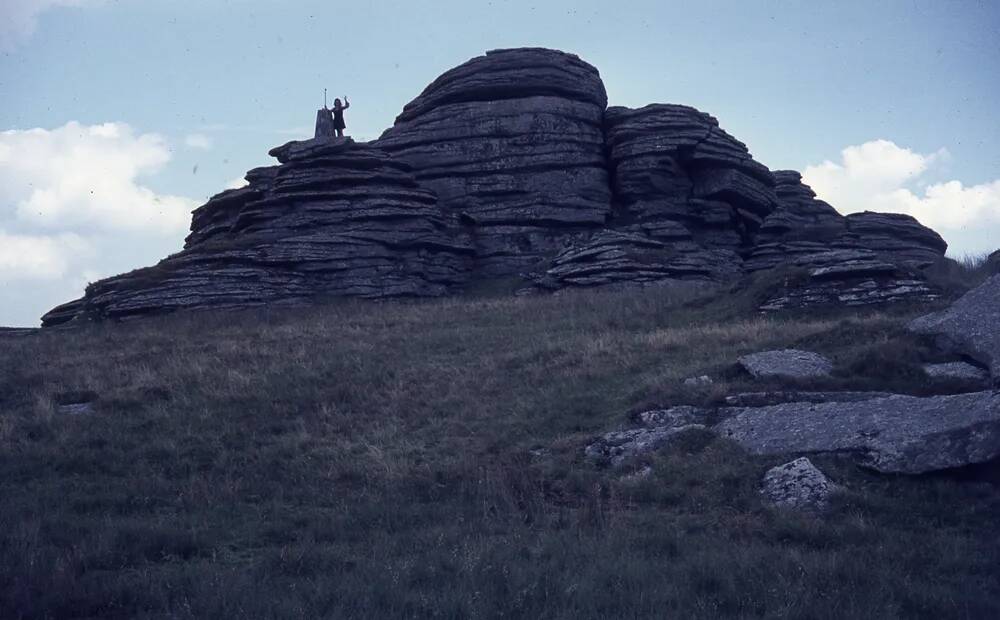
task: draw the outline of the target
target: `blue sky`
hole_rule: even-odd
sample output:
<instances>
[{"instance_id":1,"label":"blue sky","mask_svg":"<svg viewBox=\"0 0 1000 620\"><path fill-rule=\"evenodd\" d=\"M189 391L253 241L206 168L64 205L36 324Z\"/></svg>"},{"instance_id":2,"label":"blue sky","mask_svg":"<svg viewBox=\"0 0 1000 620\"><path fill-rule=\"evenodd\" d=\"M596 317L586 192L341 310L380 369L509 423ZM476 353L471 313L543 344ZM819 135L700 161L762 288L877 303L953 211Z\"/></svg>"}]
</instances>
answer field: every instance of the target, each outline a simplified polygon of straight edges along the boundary
<instances>
[{"instance_id":1,"label":"blue sky","mask_svg":"<svg viewBox=\"0 0 1000 620\"><path fill-rule=\"evenodd\" d=\"M441 72L489 49L529 44L575 52L601 71L612 105L638 106L651 102L685 103L713 114L768 167L801 169L820 194L844 212L864 209L907 210L943 234L956 255L996 248L1000 242L1000 2L699 2L473 2L373 2L126 0L4 0L0 7L0 318L0 325L32 325L47 308L78 295L87 281L148 264L181 247L188 211L257 165L269 164L266 150L287 140L308 137L324 89L350 96L349 133L362 138L377 137L408 101ZM106 181L91 196L86 180L96 174Z\"/></svg>"}]
</instances>

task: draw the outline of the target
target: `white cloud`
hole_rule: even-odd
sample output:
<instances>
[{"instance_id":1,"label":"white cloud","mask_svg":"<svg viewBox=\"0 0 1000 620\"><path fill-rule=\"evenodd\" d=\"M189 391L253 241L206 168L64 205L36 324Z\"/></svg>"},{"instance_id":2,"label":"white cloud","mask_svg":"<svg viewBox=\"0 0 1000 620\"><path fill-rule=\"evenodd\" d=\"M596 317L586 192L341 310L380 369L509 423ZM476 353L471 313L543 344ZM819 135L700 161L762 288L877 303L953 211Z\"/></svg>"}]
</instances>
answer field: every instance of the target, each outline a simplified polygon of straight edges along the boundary
<instances>
[{"instance_id":1,"label":"white cloud","mask_svg":"<svg viewBox=\"0 0 1000 620\"><path fill-rule=\"evenodd\" d=\"M185 145L190 148L204 150L208 150L212 148L214 142L208 136L198 133L188 134L184 139Z\"/></svg>"},{"instance_id":2,"label":"white cloud","mask_svg":"<svg viewBox=\"0 0 1000 620\"><path fill-rule=\"evenodd\" d=\"M70 269L72 263L80 259L93 256L94 249L86 239L74 233L66 233L50 236L8 234L0 228L0 280L53 280L65 276Z\"/></svg>"},{"instance_id":3,"label":"white cloud","mask_svg":"<svg viewBox=\"0 0 1000 620\"><path fill-rule=\"evenodd\" d=\"M136 134L127 124L109 123L88 126L71 122L57 129L8 130L0 133L0 199L16 206L15 215L21 222L46 228L86 227L109 230L138 231L171 234L186 228L196 202L185 197L158 194L138 182L138 177L158 172L170 159L170 152L163 138L156 134Z\"/></svg>"},{"instance_id":4,"label":"white cloud","mask_svg":"<svg viewBox=\"0 0 1000 620\"><path fill-rule=\"evenodd\" d=\"M226 184L225 189L238 189L249 185L248 181L243 177L239 177L233 179Z\"/></svg>"},{"instance_id":5,"label":"white cloud","mask_svg":"<svg viewBox=\"0 0 1000 620\"><path fill-rule=\"evenodd\" d=\"M55 7L78 7L93 6L103 3L104 0L4 0L0 5L0 51L10 51L29 38L36 30L39 16L42 12Z\"/></svg>"},{"instance_id":6,"label":"white cloud","mask_svg":"<svg viewBox=\"0 0 1000 620\"><path fill-rule=\"evenodd\" d=\"M804 182L811 186L820 198L830 203L843 213L851 213L865 210L904 213L914 216L923 224L937 230L950 244L950 253L976 253L995 249L1000 232L1000 179L970 187L957 180L926 184L922 183L924 176L933 171L937 165L950 159L950 155L945 148L929 154L921 154L887 140L874 140L860 145L850 146L842 150L840 162L826 161L820 164L806 167L802 173ZM982 234L992 228L996 234Z\"/></svg>"},{"instance_id":7,"label":"white cloud","mask_svg":"<svg viewBox=\"0 0 1000 620\"><path fill-rule=\"evenodd\" d=\"M59 128L0 131L0 293L0 324L37 325L37 318L51 307L79 296L88 282L150 264L180 249L196 201L185 197L158 193L139 181L161 171L171 159L171 152L165 140L155 133L140 134L121 122L85 126L73 121Z\"/></svg>"}]
</instances>

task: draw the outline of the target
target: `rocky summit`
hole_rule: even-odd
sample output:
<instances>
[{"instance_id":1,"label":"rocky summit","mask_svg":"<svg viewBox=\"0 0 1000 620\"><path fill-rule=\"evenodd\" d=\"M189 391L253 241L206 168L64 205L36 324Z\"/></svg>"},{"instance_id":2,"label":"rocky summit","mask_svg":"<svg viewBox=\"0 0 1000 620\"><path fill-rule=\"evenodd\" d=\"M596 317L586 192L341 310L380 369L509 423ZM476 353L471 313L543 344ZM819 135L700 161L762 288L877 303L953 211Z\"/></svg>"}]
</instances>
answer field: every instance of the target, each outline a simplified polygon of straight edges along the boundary
<instances>
[{"instance_id":1,"label":"rocky summit","mask_svg":"<svg viewBox=\"0 0 1000 620\"><path fill-rule=\"evenodd\" d=\"M767 309L829 304L856 305L936 298L939 293L927 281L923 270L942 259L946 246L941 237L909 216L869 213L843 215L816 197L795 171L771 171L712 116L688 106L656 103L635 109L609 106L599 70L572 54L541 48L494 50L445 72L411 101L379 139L364 144L333 136L326 112L318 114L316 137L271 149L279 165L249 171L246 187L222 192L194 211L185 247L159 264L90 284L83 298L55 308L43 317L44 327L76 320L123 318L177 309L307 303L323 296L383 297L452 295L487 279L513 280L521 290L542 291L575 287L733 283L752 273L781 268L795 273L762 307Z\"/></svg>"}]
</instances>

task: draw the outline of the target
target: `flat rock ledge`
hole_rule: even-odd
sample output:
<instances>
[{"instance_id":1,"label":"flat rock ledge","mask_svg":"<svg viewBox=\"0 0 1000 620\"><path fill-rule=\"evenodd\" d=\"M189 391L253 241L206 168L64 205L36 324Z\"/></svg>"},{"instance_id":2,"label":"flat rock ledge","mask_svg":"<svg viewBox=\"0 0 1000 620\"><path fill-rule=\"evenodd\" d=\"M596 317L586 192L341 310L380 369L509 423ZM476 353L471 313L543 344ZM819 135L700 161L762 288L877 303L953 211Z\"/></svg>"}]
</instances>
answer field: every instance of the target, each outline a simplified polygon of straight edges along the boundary
<instances>
[{"instance_id":1,"label":"flat rock ledge","mask_svg":"<svg viewBox=\"0 0 1000 620\"><path fill-rule=\"evenodd\" d=\"M832 363L826 358L816 353L793 349L785 349L755 353L738 358L738 363L755 378L780 378L803 379L823 377L829 375L833 367Z\"/></svg>"},{"instance_id":2,"label":"flat rock ledge","mask_svg":"<svg viewBox=\"0 0 1000 620\"><path fill-rule=\"evenodd\" d=\"M765 473L760 493L776 507L808 512L821 511L827 508L832 495L842 489L831 481L804 456L795 460L773 468Z\"/></svg>"},{"instance_id":3,"label":"flat rock ledge","mask_svg":"<svg viewBox=\"0 0 1000 620\"><path fill-rule=\"evenodd\" d=\"M919 397L898 395L855 402L787 403L764 407L729 409L727 418L713 428L721 435L736 442L752 453L764 455L779 454L842 452L856 454L862 465L884 473L916 474L985 462L1000 457L1000 391L991 390L947 396Z\"/></svg>"}]
</instances>

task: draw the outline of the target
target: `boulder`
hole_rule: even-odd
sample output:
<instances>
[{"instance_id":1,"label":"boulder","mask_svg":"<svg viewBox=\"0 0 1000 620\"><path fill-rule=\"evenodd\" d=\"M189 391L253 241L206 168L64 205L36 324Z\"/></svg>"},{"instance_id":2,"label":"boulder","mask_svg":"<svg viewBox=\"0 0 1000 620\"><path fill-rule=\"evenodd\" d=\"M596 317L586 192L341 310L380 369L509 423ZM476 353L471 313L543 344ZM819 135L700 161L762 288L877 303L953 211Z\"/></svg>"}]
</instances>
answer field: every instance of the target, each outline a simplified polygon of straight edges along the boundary
<instances>
[{"instance_id":1,"label":"boulder","mask_svg":"<svg viewBox=\"0 0 1000 620\"><path fill-rule=\"evenodd\" d=\"M993 380L1000 380L1000 274L991 277L977 287L969 291L944 310L917 318L908 325L909 329L918 333L932 335L943 348L969 357L989 367Z\"/></svg>"},{"instance_id":2,"label":"boulder","mask_svg":"<svg viewBox=\"0 0 1000 620\"><path fill-rule=\"evenodd\" d=\"M1000 391L982 391L955 395L924 397L898 395L854 402L805 403L801 402L750 408L737 408L726 411L727 418L714 427L719 434L736 442L754 454L781 454L843 452L855 454L862 464L881 472L915 474L985 462L1000 457Z\"/></svg>"},{"instance_id":3,"label":"boulder","mask_svg":"<svg viewBox=\"0 0 1000 620\"><path fill-rule=\"evenodd\" d=\"M778 507L807 512L821 511L826 508L832 495L840 490L839 486L830 481L808 458L802 457L768 470L764 476L761 491L767 500Z\"/></svg>"},{"instance_id":4,"label":"boulder","mask_svg":"<svg viewBox=\"0 0 1000 620\"><path fill-rule=\"evenodd\" d=\"M517 274L554 255L574 235L601 228L611 214L611 195L604 149L603 116L607 98L598 70L571 54L539 48L493 50L444 73L409 104L377 142L379 147L412 166L419 183L437 193L446 210L458 215L473 231L477 271L488 276Z\"/></svg>"},{"instance_id":5,"label":"boulder","mask_svg":"<svg viewBox=\"0 0 1000 620\"><path fill-rule=\"evenodd\" d=\"M755 378L765 379L770 378L797 379L808 379L828 376L833 367L831 362L821 355L811 352L793 349L784 349L750 354L738 358L738 363Z\"/></svg>"}]
</instances>

